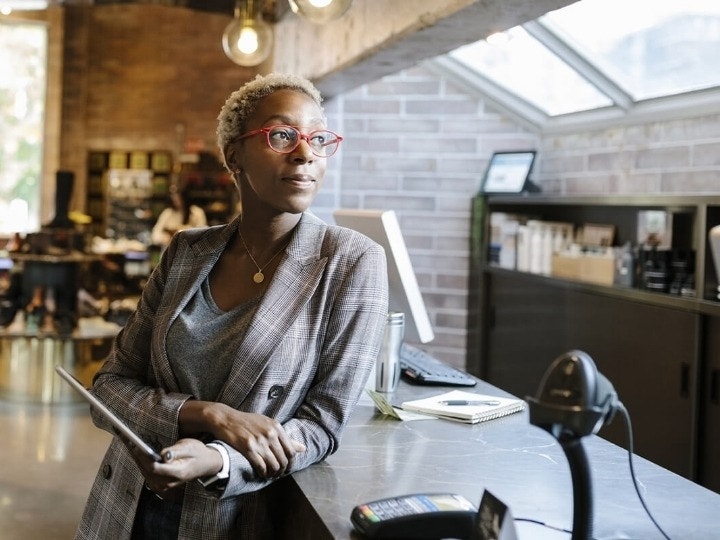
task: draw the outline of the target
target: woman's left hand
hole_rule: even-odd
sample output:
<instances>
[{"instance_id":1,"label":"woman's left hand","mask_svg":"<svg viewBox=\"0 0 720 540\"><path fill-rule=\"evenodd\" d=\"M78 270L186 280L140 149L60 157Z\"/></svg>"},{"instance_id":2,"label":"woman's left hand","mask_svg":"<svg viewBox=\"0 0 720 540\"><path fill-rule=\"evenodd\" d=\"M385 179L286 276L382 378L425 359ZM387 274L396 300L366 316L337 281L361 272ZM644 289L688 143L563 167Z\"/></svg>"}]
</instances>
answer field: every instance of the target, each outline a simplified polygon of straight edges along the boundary
<instances>
[{"instance_id":1,"label":"woman's left hand","mask_svg":"<svg viewBox=\"0 0 720 540\"><path fill-rule=\"evenodd\" d=\"M200 433L210 433L215 439L225 442L243 455L253 468L258 477L265 479L277 478L291 470L296 454L305 452L306 448L302 443L291 438L280 423L270 417L257 413L242 412L221 403L209 402L197 400L187 400L180 411L180 423L181 433L187 434Z\"/></svg>"}]
</instances>

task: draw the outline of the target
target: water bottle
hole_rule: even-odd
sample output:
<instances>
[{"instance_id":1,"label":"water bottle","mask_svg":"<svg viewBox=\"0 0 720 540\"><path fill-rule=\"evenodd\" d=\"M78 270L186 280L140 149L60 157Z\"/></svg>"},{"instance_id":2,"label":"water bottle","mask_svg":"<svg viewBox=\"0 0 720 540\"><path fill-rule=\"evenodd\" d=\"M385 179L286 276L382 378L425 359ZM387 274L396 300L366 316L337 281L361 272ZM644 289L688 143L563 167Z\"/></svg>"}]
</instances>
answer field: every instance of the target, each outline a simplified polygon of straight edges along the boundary
<instances>
[{"instance_id":1,"label":"water bottle","mask_svg":"<svg viewBox=\"0 0 720 540\"><path fill-rule=\"evenodd\" d=\"M628 241L623 247L619 249L616 255L614 279L614 284L627 287L633 287L635 284L635 261L632 246Z\"/></svg>"},{"instance_id":2,"label":"water bottle","mask_svg":"<svg viewBox=\"0 0 720 540\"><path fill-rule=\"evenodd\" d=\"M396 390L400 379L400 351L404 336L404 313L400 312L389 312L382 343L375 370L375 390L381 392L392 392Z\"/></svg>"}]
</instances>

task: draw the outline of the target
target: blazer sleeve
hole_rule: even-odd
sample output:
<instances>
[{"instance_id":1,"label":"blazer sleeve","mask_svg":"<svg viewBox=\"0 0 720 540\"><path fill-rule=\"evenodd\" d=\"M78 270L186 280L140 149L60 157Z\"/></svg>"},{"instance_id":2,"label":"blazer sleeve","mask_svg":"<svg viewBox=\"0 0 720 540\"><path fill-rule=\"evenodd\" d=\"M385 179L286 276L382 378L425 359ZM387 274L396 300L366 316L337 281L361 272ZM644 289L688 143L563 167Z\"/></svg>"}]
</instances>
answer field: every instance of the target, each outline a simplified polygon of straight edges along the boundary
<instances>
[{"instance_id":1,"label":"blazer sleeve","mask_svg":"<svg viewBox=\"0 0 720 540\"><path fill-rule=\"evenodd\" d=\"M159 387L151 364L154 323L163 294L169 270L177 253L180 236L176 234L162 256L159 264L148 280L137 307L115 339L109 355L94 378L92 391L132 428L139 436L158 449L172 444L177 440L179 432L178 423L179 411L183 403L192 396L178 393L170 393ZM93 414L93 420L97 426L112 432L111 426L100 416Z\"/></svg>"}]
</instances>

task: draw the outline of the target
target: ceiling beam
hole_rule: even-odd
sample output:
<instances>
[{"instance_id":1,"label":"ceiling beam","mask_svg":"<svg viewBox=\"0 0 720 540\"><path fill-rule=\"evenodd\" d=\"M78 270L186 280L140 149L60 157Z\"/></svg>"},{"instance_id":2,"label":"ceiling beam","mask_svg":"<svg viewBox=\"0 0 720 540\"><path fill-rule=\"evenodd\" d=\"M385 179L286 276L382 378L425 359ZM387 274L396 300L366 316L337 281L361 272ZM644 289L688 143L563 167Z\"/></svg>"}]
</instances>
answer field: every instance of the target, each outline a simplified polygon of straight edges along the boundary
<instances>
[{"instance_id":1,"label":"ceiling beam","mask_svg":"<svg viewBox=\"0 0 720 540\"><path fill-rule=\"evenodd\" d=\"M296 17L287 17L276 25L275 57L273 68L278 71L292 71L313 79L326 96L336 95L446 53L460 46L482 39L495 32L504 30L537 18L547 12L572 4L575 0L355 0L349 12L339 20L324 26L315 26Z\"/></svg>"}]
</instances>

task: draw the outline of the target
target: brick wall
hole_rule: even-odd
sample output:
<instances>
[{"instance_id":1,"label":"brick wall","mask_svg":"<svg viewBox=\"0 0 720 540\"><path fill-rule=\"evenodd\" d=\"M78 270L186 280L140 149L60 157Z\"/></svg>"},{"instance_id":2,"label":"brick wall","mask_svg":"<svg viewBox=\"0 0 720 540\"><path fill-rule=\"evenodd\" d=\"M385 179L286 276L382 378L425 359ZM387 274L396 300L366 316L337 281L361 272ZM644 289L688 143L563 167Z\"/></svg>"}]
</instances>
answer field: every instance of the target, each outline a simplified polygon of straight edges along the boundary
<instances>
[{"instance_id":1,"label":"brick wall","mask_svg":"<svg viewBox=\"0 0 720 540\"><path fill-rule=\"evenodd\" d=\"M652 122L581 133L544 137L541 142L538 176L546 191L564 194L653 194L662 193L685 194L720 194L720 114L660 122Z\"/></svg>"},{"instance_id":2,"label":"brick wall","mask_svg":"<svg viewBox=\"0 0 720 540\"><path fill-rule=\"evenodd\" d=\"M314 207L315 212L330 221L332 210L337 207L377 209L393 209L397 214L435 332L435 339L424 348L457 366L465 366L465 359L470 216L471 200L478 190L483 172L492 153L497 150L517 150L537 147L537 138L424 69L416 68L385 78L333 99L327 106L331 124L346 137L340 155L340 171L332 169L323 193Z\"/></svg>"},{"instance_id":3,"label":"brick wall","mask_svg":"<svg viewBox=\"0 0 720 540\"><path fill-rule=\"evenodd\" d=\"M394 209L397 213L437 338L425 348L458 366L465 366L470 206L489 158L494 151L537 148L539 153L534 176L545 192L570 195L585 194L628 194L687 193L720 194L720 115L626 126L603 130L542 137L528 132L428 70L419 67L390 76L339 97L328 104L332 125L347 137L324 192L313 209L328 220L334 207Z\"/></svg>"},{"instance_id":4,"label":"brick wall","mask_svg":"<svg viewBox=\"0 0 720 540\"><path fill-rule=\"evenodd\" d=\"M256 74L257 69L243 68L229 61L221 48L221 37L230 17L165 6L116 4L99 6L65 6L65 37L63 95L62 167L75 171L77 180L73 198L73 207L84 208L86 155L89 150L159 150L180 151L184 139L202 141L208 151L215 152L215 126L218 113L228 95Z\"/></svg>"}]
</instances>

